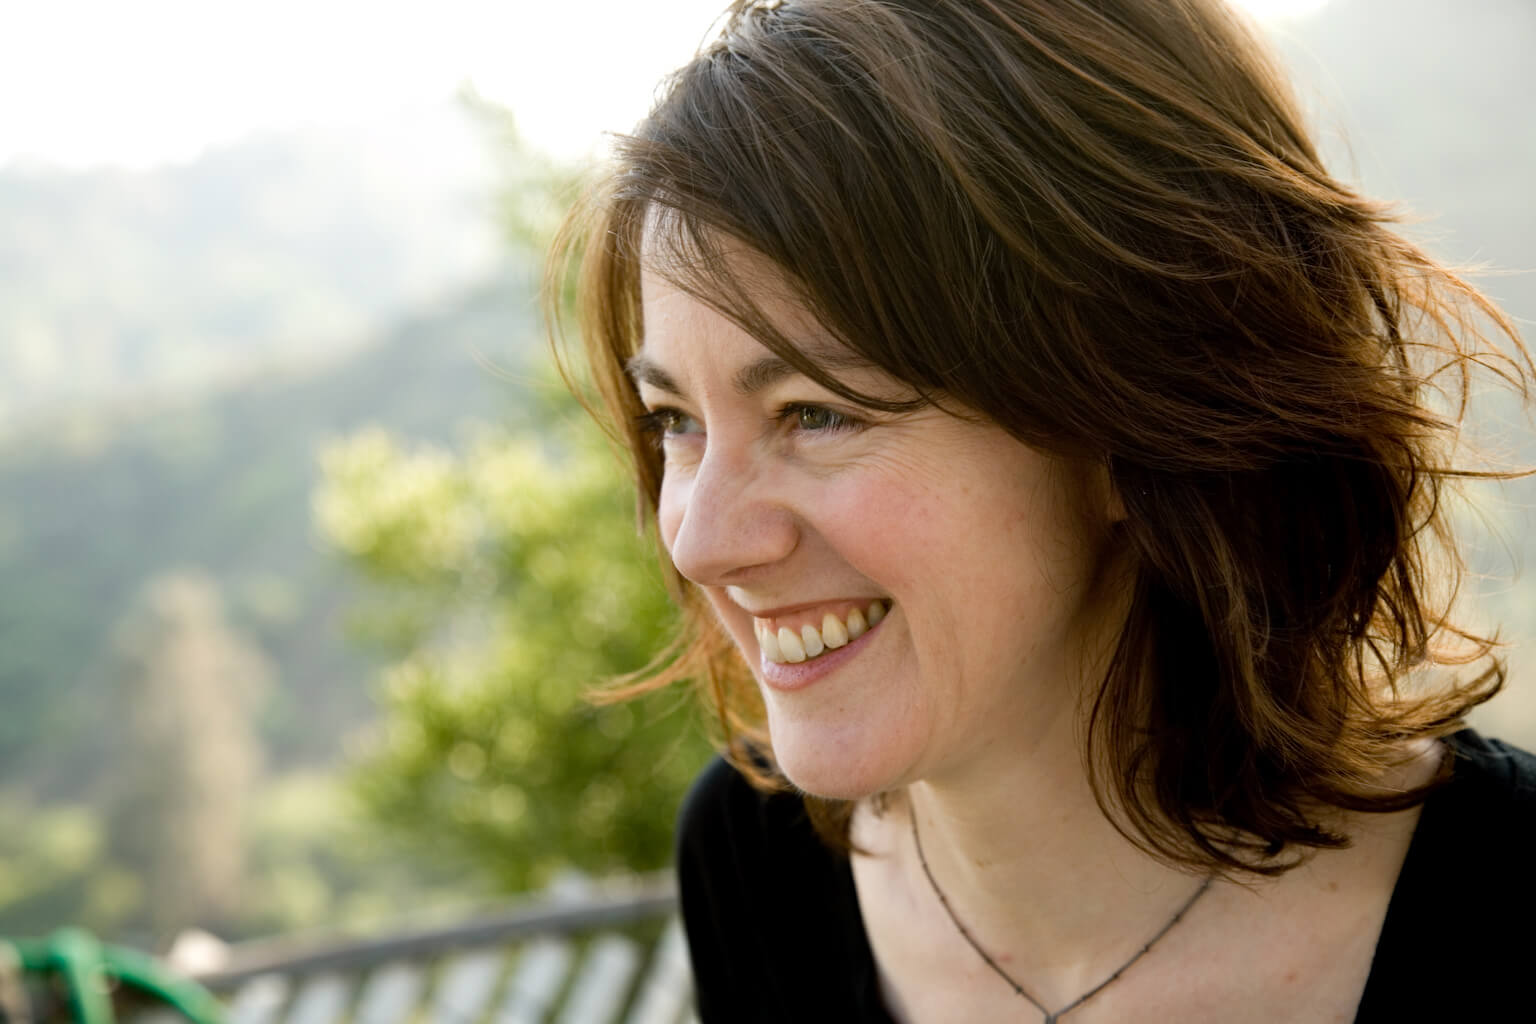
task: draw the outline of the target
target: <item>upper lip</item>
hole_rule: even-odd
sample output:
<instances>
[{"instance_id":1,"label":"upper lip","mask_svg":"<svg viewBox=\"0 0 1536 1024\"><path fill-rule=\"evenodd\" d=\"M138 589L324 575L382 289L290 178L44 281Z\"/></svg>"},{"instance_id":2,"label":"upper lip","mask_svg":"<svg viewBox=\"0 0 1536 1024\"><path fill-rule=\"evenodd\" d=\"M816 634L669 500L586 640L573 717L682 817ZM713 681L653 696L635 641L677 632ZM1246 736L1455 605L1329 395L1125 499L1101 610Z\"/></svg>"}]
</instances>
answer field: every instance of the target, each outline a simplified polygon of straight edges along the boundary
<instances>
[{"instance_id":1,"label":"upper lip","mask_svg":"<svg viewBox=\"0 0 1536 1024\"><path fill-rule=\"evenodd\" d=\"M835 604L866 604L877 600L889 603L889 599L881 597L839 597L760 609L751 608L736 602L754 618L769 619L787 616L808 610Z\"/></svg>"}]
</instances>

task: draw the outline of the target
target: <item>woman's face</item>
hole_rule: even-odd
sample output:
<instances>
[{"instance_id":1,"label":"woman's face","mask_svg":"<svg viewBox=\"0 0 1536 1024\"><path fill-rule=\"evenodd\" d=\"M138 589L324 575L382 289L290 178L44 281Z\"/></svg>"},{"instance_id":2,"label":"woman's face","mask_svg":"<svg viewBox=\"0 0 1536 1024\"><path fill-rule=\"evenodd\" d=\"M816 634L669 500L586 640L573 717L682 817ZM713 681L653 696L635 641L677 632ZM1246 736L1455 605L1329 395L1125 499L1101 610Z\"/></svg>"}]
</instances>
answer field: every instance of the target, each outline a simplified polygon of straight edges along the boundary
<instances>
[{"instance_id":1,"label":"woman's face","mask_svg":"<svg viewBox=\"0 0 1536 1024\"><path fill-rule=\"evenodd\" d=\"M759 681L778 765L796 786L824 797L855 798L925 778L982 768L985 760L1073 729L1086 655L1101 654L1111 635L1096 589L1111 503L1100 474L1028 448L991 423L963 421L931 406L909 414L876 413L847 402L797 373L720 313L648 271L643 275L644 346L630 366L666 463L658 513L661 537L678 571L701 588ZM766 291L756 298L777 326L824 366L838 365L838 352L810 315ZM855 389L883 397L908 398L907 389L875 369L850 368L836 374Z\"/></svg>"}]
</instances>

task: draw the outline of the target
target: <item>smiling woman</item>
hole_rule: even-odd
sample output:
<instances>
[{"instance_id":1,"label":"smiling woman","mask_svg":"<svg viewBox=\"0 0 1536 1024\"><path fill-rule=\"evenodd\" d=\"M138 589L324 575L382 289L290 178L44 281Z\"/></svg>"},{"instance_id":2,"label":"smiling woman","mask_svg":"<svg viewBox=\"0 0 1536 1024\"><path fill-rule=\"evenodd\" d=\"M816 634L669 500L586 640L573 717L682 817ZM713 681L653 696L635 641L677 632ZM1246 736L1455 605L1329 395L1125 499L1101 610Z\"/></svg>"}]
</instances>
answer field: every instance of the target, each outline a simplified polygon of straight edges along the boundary
<instances>
[{"instance_id":1,"label":"smiling woman","mask_svg":"<svg viewBox=\"0 0 1536 1024\"><path fill-rule=\"evenodd\" d=\"M1502 1014L1521 977L1512 955L1469 942L1447 951L1421 936L1496 929L1498 910L1524 920L1536 904L1517 854L1536 841L1536 761L1461 725L1504 681L1492 645L1451 623L1457 564L1441 500L1460 423L1446 417L1475 367L1492 368L1523 393L1531 363L1508 320L1479 294L1392 231L1387 211L1326 173L1265 53L1219 0L785 0L732 5L721 35L673 77L569 230L581 261L582 332L595 378L624 437L689 625L676 658L643 687L691 678L718 720L723 756L700 778L680 817L678 851L683 903L704 1021L1379 1021Z\"/></svg>"},{"instance_id":2,"label":"smiling woman","mask_svg":"<svg viewBox=\"0 0 1536 1024\"><path fill-rule=\"evenodd\" d=\"M895 413L854 404L800 374L719 311L649 271L642 271L643 353L630 360L646 421L657 423L663 469L656 519L672 564L710 602L715 620L755 665L777 768L799 788L823 796L853 799L941 773L966 772L977 750L1016 740L1035 723L1069 721L1083 656L1100 663L1121 603L1092 585L1106 554L1111 503L1100 472L1032 449L986 419L955 416L928 403ZM839 372L843 384L910 398L912 389L867 366ZM761 304L765 315L807 337L813 329L796 307L771 297Z\"/></svg>"}]
</instances>

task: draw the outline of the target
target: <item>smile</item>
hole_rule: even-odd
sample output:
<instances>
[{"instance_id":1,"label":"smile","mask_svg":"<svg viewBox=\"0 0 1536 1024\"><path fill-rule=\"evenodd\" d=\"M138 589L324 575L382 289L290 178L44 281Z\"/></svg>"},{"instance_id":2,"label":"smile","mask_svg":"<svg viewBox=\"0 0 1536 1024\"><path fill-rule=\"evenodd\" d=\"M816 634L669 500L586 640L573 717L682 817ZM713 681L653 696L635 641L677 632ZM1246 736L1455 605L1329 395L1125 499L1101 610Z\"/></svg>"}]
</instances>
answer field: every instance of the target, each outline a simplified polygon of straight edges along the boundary
<instances>
[{"instance_id":1,"label":"smile","mask_svg":"<svg viewBox=\"0 0 1536 1024\"><path fill-rule=\"evenodd\" d=\"M761 651L768 661L780 664L796 664L814 659L829 650L835 650L857 639L882 621L888 610L888 601L874 600L864 609L854 607L843 619L828 611L818 625L813 622L774 625L770 620L754 619L754 628Z\"/></svg>"}]
</instances>

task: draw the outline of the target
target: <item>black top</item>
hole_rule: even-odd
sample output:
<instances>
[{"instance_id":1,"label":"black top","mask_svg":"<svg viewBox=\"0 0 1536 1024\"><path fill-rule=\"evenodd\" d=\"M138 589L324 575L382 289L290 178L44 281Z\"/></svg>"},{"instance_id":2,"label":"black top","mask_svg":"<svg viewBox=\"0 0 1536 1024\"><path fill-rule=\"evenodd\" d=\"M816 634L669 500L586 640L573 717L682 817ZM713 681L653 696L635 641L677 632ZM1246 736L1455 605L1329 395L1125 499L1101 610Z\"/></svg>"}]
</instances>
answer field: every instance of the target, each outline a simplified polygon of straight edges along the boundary
<instances>
[{"instance_id":1,"label":"black top","mask_svg":"<svg viewBox=\"0 0 1536 1024\"><path fill-rule=\"evenodd\" d=\"M682 909L693 962L699 1013L702 1024L837 1022L841 1024L893 1024L879 994L876 971L847 858L828 849L814 832L797 795L762 795L718 757L697 779L680 813L677 852ZM1536 1020L1536 949L1530 934L1536 915L1536 756L1466 729L1446 740L1456 755L1452 780L1426 801L1392 897L1355 1024L1441 1020Z\"/></svg>"}]
</instances>

